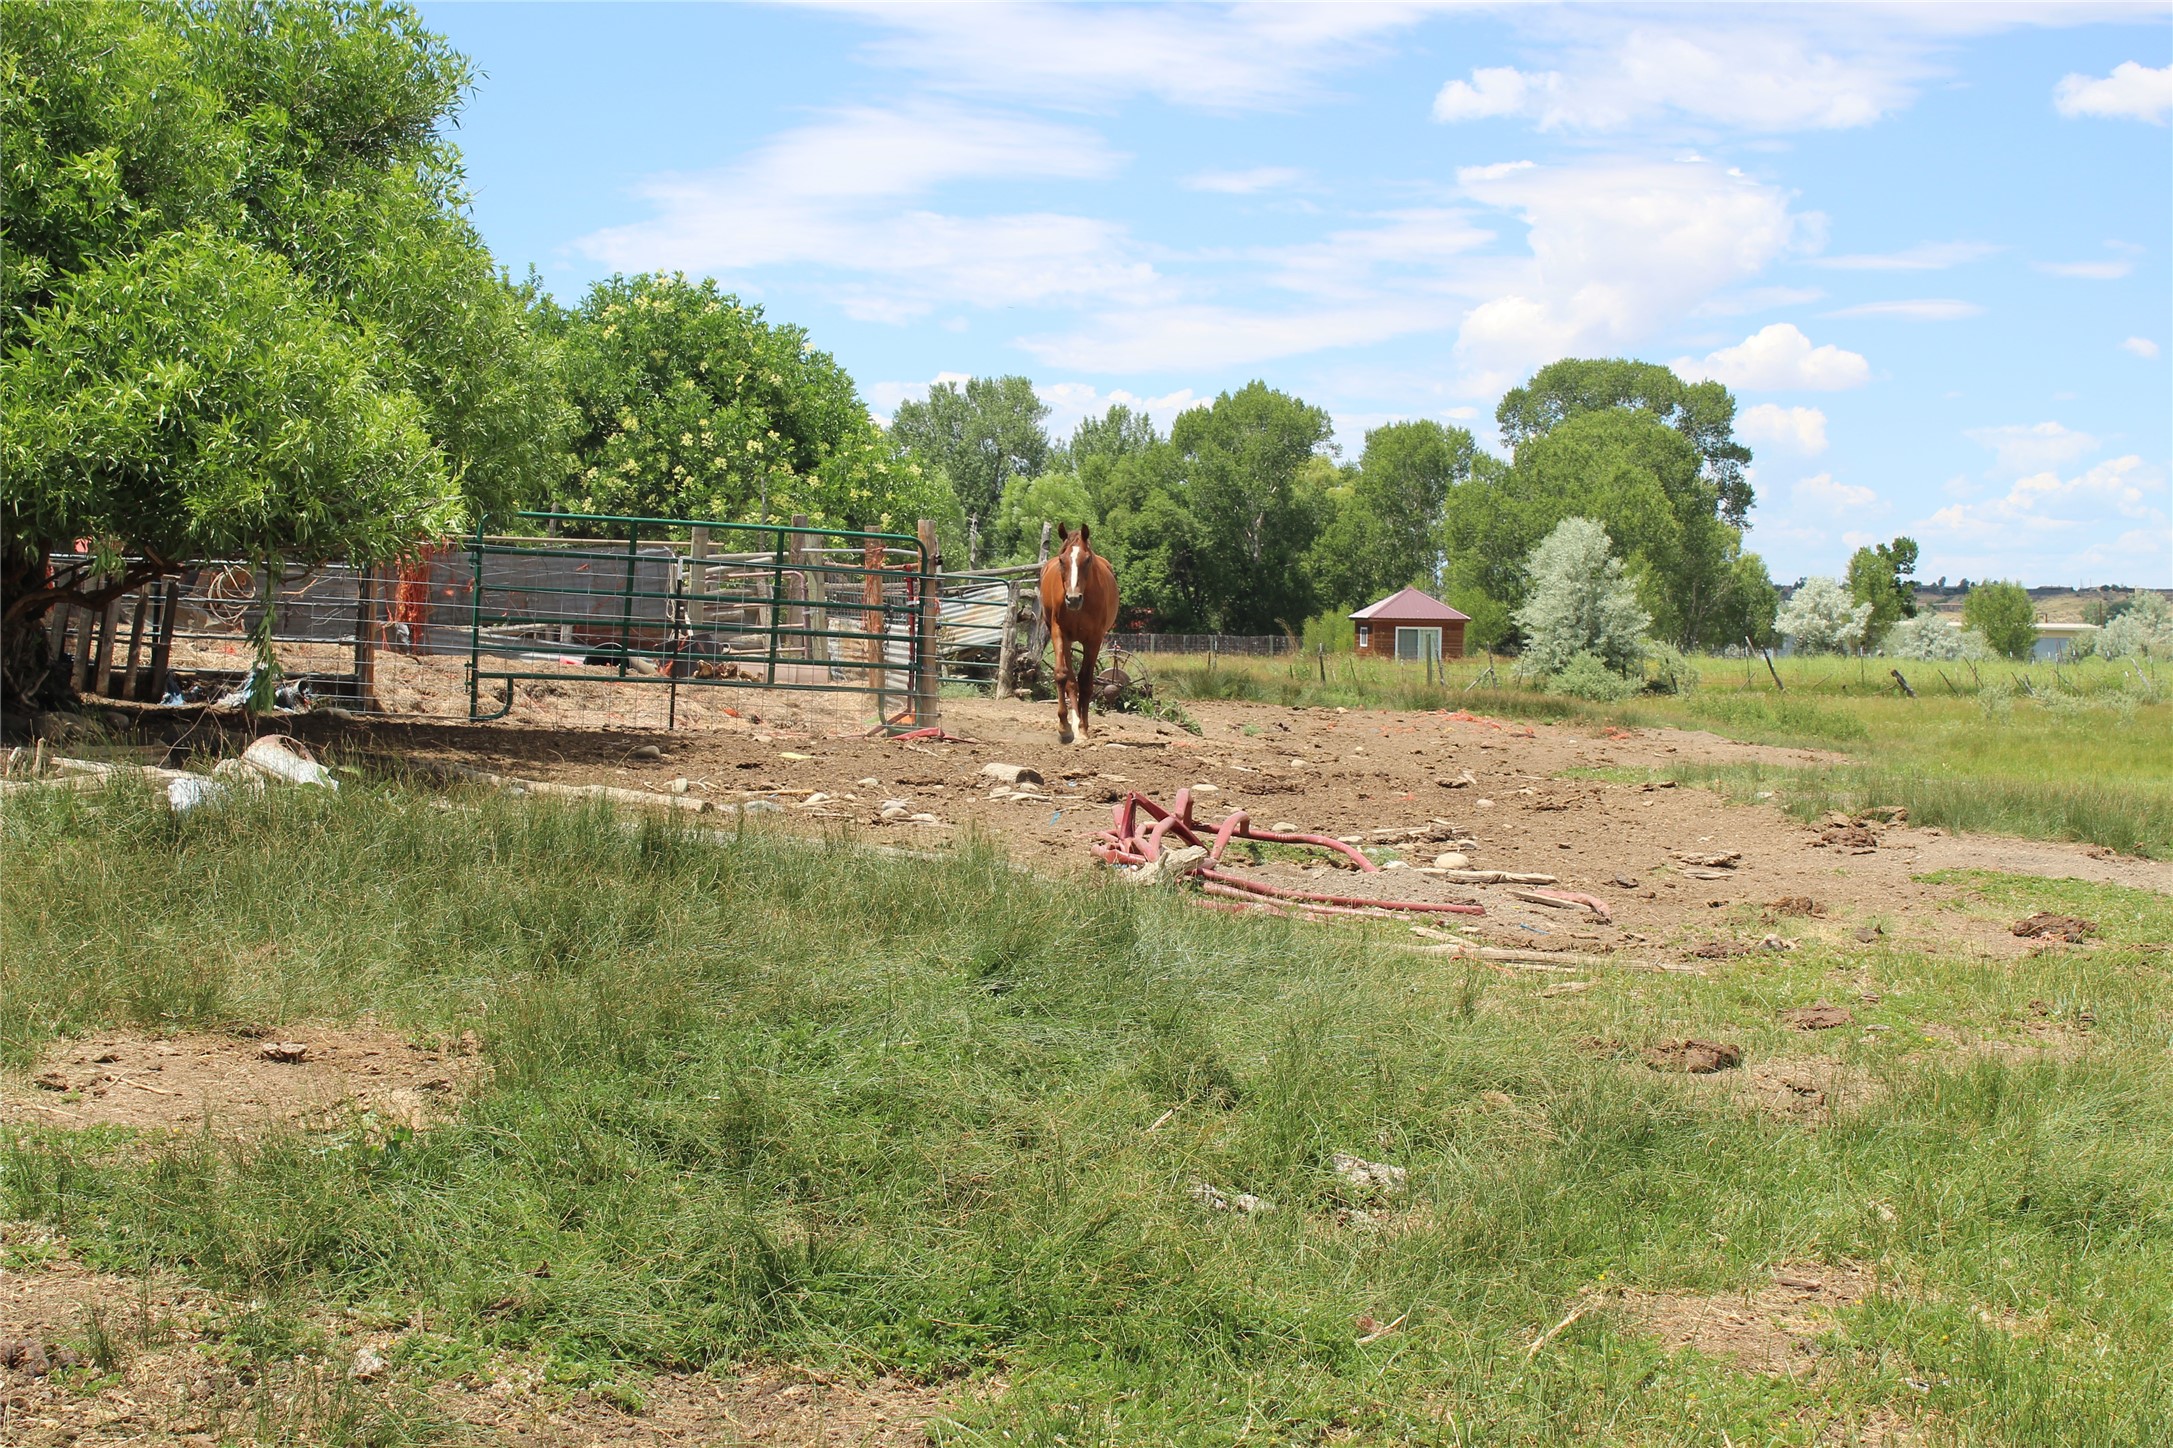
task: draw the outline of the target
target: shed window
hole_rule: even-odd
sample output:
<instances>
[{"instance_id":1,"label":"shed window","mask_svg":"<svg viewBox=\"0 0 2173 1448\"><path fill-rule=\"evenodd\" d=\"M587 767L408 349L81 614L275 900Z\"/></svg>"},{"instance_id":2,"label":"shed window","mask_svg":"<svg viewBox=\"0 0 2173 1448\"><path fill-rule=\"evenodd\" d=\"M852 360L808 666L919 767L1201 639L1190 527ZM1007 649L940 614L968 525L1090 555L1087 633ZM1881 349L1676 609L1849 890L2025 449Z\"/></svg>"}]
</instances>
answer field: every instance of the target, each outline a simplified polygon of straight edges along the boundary
<instances>
[{"instance_id":1,"label":"shed window","mask_svg":"<svg viewBox=\"0 0 2173 1448\"><path fill-rule=\"evenodd\" d=\"M1370 625L1361 622L1356 629L1356 646L1362 649L1370 647Z\"/></svg>"},{"instance_id":2,"label":"shed window","mask_svg":"<svg viewBox=\"0 0 2173 1448\"><path fill-rule=\"evenodd\" d=\"M1430 658L1438 660L1441 656L1441 643L1442 631L1437 627L1399 627L1395 631L1395 657L1403 661L1419 661Z\"/></svg>"}]
</instances>

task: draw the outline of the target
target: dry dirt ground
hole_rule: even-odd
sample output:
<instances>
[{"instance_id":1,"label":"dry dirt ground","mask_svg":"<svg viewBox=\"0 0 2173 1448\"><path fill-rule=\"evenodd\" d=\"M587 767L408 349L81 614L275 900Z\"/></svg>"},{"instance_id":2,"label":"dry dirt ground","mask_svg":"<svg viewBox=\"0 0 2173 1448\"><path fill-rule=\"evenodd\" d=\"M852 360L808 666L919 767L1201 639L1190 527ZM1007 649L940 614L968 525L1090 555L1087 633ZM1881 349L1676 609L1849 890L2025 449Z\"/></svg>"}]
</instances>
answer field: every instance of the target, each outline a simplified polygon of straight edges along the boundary
<instances>
[{"instance_id":1,"label":"dry dirt ground","mask_svg":"<svg viewBox=\"0 0 2173 1448\"><path fill-rule=\"evenodd\" d=\"M563 783L599 784L707 801L721 811L748 806L785 825L918 849L939 848L974 831L1001 841L1015 861L1045 872L1100 869L1089 845L1127 789L1168 804L1182 787L1193 790L1196 818L1212 823L1241 807L1260 825L1288 824L1343 837L1426 826L1437 838L1399 847L1408 866L1425 865L1460 839L1471 868L1547 874L1607 902L1612 922L1513 899L1507 887L1453 885L1406 867L1367 877L1279 849L1242 871L1258 879L1325 893L1484 904L1486 916L1453 923L1471 939L1529 948L1690 950L1730 942L1846 940L1872 930L1897 943L1968 947L2007 957L2041 946L2009 934L2006 922L1941 908L1962 893L1915 877L1955 867L2075 878L2173 892L2173 866L2079 846L1952 834L1869 819L1841 828L1795 822L1771 804L1733 805L1710 791L1573 777L1575 772L1713 762L1810 763L1832 756L1738 743L1708 733L1513 723L1456 712L1408 713L1207 702L1192 707L1204 737L1144 717L1099 716L1092 739L1064 747L1055 741L1051 704L946 699L942 723L965 742L867 739L827 701L752 691L729 694L740 712L677 731L557 727L522 715L494 724L303 719L290 727L322 748ZM1046 782L1015 791L980 773L990 762L1029 766ZM1680 857L1740 855L1718 869Z\"/></svg>"},{"instance_id":2,"label":"dry dirt ground","mask_svg":"<svg viewBox=\"0 0 2173 1448\"><path fill-rule=\"evenodd\" d=\"M475 1038L425 1045L363 1023L340 1026L290 1025L271 1035L193 1034L150 1036L110 1031L53 1045L28 1076L0 1075L0 1123L21 1122L68 1128L119 1126L151 1131L203 1131L228 1138L279 1126L323 1127L352 1119L418 1129L448 1114L476 1075Z\"/></svg>"}]
</instances>

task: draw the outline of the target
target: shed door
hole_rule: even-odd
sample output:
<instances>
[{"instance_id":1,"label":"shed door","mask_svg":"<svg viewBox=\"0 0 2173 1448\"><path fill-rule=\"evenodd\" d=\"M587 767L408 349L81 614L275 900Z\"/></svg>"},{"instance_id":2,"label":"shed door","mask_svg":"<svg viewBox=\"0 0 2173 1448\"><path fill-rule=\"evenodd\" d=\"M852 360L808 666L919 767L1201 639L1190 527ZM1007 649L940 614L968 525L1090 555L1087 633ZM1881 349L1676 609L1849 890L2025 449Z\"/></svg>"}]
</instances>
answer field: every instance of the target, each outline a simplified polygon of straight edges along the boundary
<instances>
[{"instance_id":1,"label":"shed door","mask_svg":"<svg viewBox=\"0 0 2173 1448\"><path fill-rule=\"evenodd\" d=\"M1441 655L1442 630L1438 627L1412 627L1398 626L1395 631L1395 655L1398 660L1415 662L1427 658L1438 659Z\"/></svg>"}]
</instances>

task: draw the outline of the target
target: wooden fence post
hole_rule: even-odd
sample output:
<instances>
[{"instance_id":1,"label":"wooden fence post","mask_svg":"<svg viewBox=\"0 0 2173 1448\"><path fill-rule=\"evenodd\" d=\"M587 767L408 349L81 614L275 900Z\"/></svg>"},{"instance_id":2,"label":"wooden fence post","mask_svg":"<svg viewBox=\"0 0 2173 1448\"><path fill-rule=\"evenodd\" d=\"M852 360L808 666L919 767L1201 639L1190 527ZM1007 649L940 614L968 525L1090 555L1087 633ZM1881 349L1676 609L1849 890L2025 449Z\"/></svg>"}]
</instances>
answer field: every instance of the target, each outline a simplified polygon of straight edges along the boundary
<instances>
[{"instance_id":1,"label":"wooden fence post","mask_svg":"<svg viewBox=\"0 0 2173 1448\"><path fill-rule=\"evenodd\" d=\"M377 707L375 692L375 664L376 642L375 593L376 570L374 566L363 566L357 572L358 595L354 621L353 662L357 708L374 711Z\"/></svg>"},{"instance_id":2,"label":"wooden fence post","mask_svg":"<svg viewBox=\"0 0 2173 1448\"><path fill-rule=\"evenodd\" d=\"M918 626L920 671L914 709L915 729L940 727L940 674L939 601L940 562L935 525L932 520L923 519L918 522L917 530L922 549L923 568Z\"/></svg>"},{"instance_id":3,"label":"wooden fence post","mask_svg":"<svg viewBox=\"0 0 2173 1448\"><path fill-rule=\"evenodd\" d=\"M996 683L996 694L998 698L1008 697L1012 690L1017 651L1018 613L1022 585L1014 580L1007 589L1001 628Z\"/></svg>"},{"instance_id":4,"label":"wooden fence post","mask_svg":"<svg viewBox=\"0 0 2173 1448\"><path fill-rule=\"evenodd\" d=\"M120 695L124 699L134 701L138 699L141 651L146 625L146 612L151 606L157 585L155 581L140 588L134 596Z\"/></svg>"},{"instance_id":5,"label":"wooden fence post","mask_svg":"<svg viewBox=\"0 0 2173 1448\"><path fill-rule=\"evenodd\" d=\"M157 625L152 644L148 693L154 701L163 700L180 600L188 581L188 575L167 578L163 584Z\"/></svg>"},{"instance_id":6,"label":"wooden fence post","mask_svg":"<svg viewBox=\"0 0 2173 1448\"><path fill-rule=\"evenodd\" d=\"M1041 651L1047 640L1045 636L1046 617L1038 607L1034 614L1028 640L1028 656L1038 662ZM1052 524L1046 520L1041 527L1035 572L1033 576L1037 600L1040 572L1047 562Z\"/></svg>"},{"instance_id":7,"label":"wooden fence post","mask_svg":"<svg viewBox=\"0 0 2173 1448\"><path fill-rule=\"evenodd\" d=\"M793 531L788 534L786 568L790 571L785 581L787 598L797 600L786 610L786 628L801 631L794 641L796 656L812 659L814 640L804 634L810 625L807 601L813 592L807 573L807 514L794 514L791 519Z\"/></svg>"}]
</instances>

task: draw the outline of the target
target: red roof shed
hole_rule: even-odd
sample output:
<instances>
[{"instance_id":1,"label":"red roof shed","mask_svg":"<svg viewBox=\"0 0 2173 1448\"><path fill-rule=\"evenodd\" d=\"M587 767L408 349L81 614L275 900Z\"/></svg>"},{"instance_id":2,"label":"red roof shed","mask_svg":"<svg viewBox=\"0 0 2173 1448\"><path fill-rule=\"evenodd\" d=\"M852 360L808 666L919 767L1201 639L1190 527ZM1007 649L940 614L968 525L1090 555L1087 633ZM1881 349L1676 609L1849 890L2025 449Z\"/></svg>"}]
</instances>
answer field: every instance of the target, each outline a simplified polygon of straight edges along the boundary
<instances>
[{"instance_id":1,"label":"red roof shed","mask_svg":"<svg viewBox=\"0 0 2173 1448\"><path fill-rule=\"evenodd\" d=\"M1465 651L1465 628L1469 617L1416 589L1408 587L1349 615L1356 626L1356 651L1361 654L1416 661L1426 657L1462 658Z\"/></svg>"}]
</instances>

